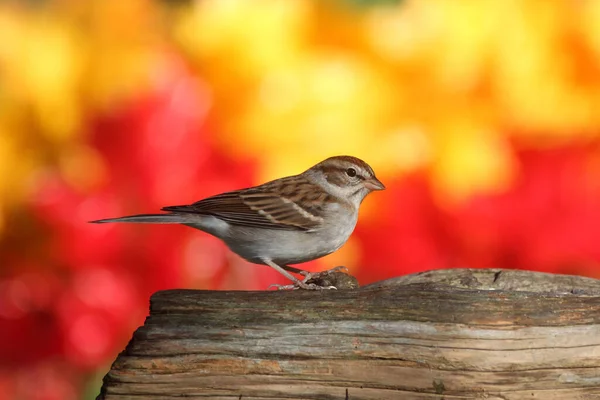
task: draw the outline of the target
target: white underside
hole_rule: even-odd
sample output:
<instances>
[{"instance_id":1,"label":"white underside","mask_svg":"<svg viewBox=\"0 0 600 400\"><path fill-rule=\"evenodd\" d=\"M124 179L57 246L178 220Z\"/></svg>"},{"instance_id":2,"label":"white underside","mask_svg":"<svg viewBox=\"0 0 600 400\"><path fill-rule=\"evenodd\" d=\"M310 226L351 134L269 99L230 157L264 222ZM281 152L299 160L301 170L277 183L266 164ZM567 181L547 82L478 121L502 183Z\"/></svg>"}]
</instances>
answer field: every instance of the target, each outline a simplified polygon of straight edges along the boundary
<instances>
[{"instance_id":1,"label":"white underside","mask_svg":"<svg viewBox=\"0 0 600 400\"><path fill-rule=\"evenodd\" d=\"M247 227L229 224L215 217L209 216L199 216L198 223L187 223L186 225L199 229L222 239L231 250L243 258L253 263L264 264L263 260L268 259L279 265L298 264L320 258L337 250L346 242L353 231L357 221L357 212L349 218L329 218L327 226L316 231L307 232L303 231L272 230L261 228Z\"/></svg>"}]
</instances>

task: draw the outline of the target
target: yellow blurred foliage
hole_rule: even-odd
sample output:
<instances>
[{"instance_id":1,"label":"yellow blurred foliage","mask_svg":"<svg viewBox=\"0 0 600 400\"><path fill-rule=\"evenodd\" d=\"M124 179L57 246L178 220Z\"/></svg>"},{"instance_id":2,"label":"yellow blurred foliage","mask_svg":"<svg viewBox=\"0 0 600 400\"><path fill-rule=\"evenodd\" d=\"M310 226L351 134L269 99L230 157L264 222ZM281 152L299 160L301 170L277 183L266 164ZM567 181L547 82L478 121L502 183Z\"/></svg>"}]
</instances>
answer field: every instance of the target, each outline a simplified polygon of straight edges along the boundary
<instances>
[{"instance_id":1,"label":"yellow blurred foliage","mask_svg":"<svg viewBox=\"0 0 600 400\"><path fill-rule=\"evenodd\" d=\"M84 144L88 116L115 109L160 84L163 56L180 49L210 88L215 101L210 117L217 122L216 144L231 155L260 159L259 181L297 172L330 155L352 154L368 160L384 179L421 169L430 171L438 202L451 205L475 193L502 190L517 173L507 142L515 139L533 146L549 146L598 137L600 124L600 1L408 0L350 10L343 2L215 0L193 1L177 6L143 0L80 2L53 2L39 9L0 4L0 196L5 207L23 196L24 181L49 162L75 187L94 187L74 170L88 164L100 183L104 178L99 157Z\"/></svg>"},{"instance_id":2,"label":"yellow blurred foliage","mask_svg":"<svg viewBox=\"0 0 600 400\"><path fill-rule=\"evenodd\" d=\"M81 71L81 56L71 27L64 24L59 20L51 19L43 15L34 15L27 18L14 14L4 15L0 14L0 35L1 47L0 62L8 67L2 80L8 93L13 96L13 101L20 102L29 107L35 122L40 128L40 133L52 141L63 141L71 139L78 129L80 122L79 107L77 107L76 91Z\"/></svg>"},{"instance_id":3,"label":"yellow blurred foliage","mask_svg":"<svg viewBox=\"0 0 600 400\"><path fill-rule=\"evenodd\" d=\"M0 63L2 74L0 78L0 171L0 199L6 208L20 199L26 191L28 179L42 160L43 147L47 143L57 145L73 140L80 127L81 118L77 101L77 92L76 87L79 75L79 54L71 29L60 22L43 15L30 15L13 12L0 8Z\"/></svg>"},{"instance_id":4,"label":"yellow blurred foliage","mask_svg":"<svg viewBox=\"0 0 600 400\"><path fill-rule=\"evenodd\" d=\"M263 75L264 71L291 66L297 61L298 51L303 45L303 38L311 19L312 3L300 0L261 0L250 2L234 0L210 0L192 2L192 6L180 13L181 19L176 25L176 36L188 51L200 62L217 63L224 73L239 74L248 79L259 78Z\"/></svg>"},{"instance_id":5,"label":"yellow blurred foliage","mask_svg":"<svg viewBox=\"0 0 600 400\"><path fill-rule=\"evenodd\" d=\"M260 180L298 171L327 156L348 153L366 158L384 177L424 167L430 169L439 201L457 202L475 193L500 190L510 183L516 171L506 140L512 135L540 147L597 136L600 125L600 87L596 71L600 22L597 2L482 0L451 2L443 0L404 1L396 5L377 6L355 15L355 30L341 33L332 30L342 27L343 13L330 13L326 3L261 1L254 3L232 0L223 2L196 2L189 14L183 14L179 40L215 82L230 82L214 86L224 132L220 136L221 146L235 155L258 157L264 162ZM328 35L342 34L351 44L335 46L328 39ZM413 139L406 140L406 132L413 132Z\"/></svg>"},{"instance_id":6,"label":"yellow blurred foliage","mask_svg":"<svg viewBox=\"0 0 600 400\"><path fill-rule=\"evenodd\" d=\"M167 36L167 29L160 18L162 10L157 3L146 0L94 0L83 5L79 18L84 27L81 32L85 39L83 46L86 52L86 77L82 83L86 99L94 106L102 110L118 109L122 103L144 97L152 87L160 83L161 61L164 52L168 51Z\"/></svg>"},{"instance_id":7,"label":"yellow blurred foliage","mask_svg":"<svg viewBox=\"0 0 600 400\"><path fill-rule=\"evenodd\" d=\"M431 166L432 183L439 204L443 206L451 206L459 204L474 193L493 193L507 188L518 171L512 156L511 151L504 135L496 131L490 131L491 127L484 124L480 125L469 119L459 119L451 121L446 121L435 140L436 155Z\"/></svg>"},{"instance_id":8,"label":"yellow blurred foliage","mask_svg":"<svg viewBox=\"0 0 600 400\"><path fill-rule=\"evenodd\" d=\"M86 123L90 116L116 108L130 99L140 98L157 80L156 72L160 67L160 58L163 50L161 40L165 35L158 22L160 10L156 5L144 0L121 1L108 0L104 1L52 3L40 8L18 7L9 2L0 5L0 202L4 208L0 208L0 221L3 213L23 199L47 167L58 168L68 183L79 189L91 188L104 178L99 156L87 146L81 143L85 141Z\"/></svg>"}]
</instances>

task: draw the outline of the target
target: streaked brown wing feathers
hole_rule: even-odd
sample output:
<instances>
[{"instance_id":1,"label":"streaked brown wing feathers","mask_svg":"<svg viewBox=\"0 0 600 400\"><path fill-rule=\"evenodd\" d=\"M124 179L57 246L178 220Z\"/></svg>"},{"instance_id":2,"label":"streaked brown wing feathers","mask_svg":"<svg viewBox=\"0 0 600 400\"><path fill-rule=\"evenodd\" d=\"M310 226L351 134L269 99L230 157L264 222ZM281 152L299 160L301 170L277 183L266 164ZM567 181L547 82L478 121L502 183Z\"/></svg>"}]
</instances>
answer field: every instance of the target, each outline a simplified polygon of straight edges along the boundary
<instances>
[{"instance_id":1,"label":"streaked brown wing feathers","mask_svg":"<svg viewBox=\"0 0 600 400\"><path fill-rule=\"evenodd\" d=\"M308 230L316 228L322 224L323 220L319 216L320 206L317 198L313 199L315 193L320 193L306 181L293 183L296 189L292 194L291 188L278 186L281 181L276 181L254 188L224 193L201 200L191 205L163 207L164 211L180 213L192 213L208 215L212 215L234 225L285 230ZM281 197L277 193L289 193L290 197ZM299 198L298 194L304 194L306 198ZM291 201L292 197L298 197ZM303 204L302 208L299 204Z\"/></svg>"}]
</instances>

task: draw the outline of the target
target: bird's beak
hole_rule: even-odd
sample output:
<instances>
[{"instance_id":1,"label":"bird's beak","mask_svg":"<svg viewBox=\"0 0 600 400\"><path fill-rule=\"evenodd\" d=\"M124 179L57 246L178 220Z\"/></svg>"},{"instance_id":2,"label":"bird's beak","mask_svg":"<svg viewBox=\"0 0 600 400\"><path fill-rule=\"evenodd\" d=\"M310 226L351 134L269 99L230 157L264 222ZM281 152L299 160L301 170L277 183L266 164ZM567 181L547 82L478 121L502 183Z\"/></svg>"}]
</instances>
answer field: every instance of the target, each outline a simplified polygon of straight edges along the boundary
<instances>
[{"instance_id":1,"label":"bird's beak","mask_svg":"<svg viewBox=\"0 0 600 400\"><path fill-rule=\"evenodd\" d=\"M379 190L383 190L385 189L385 185L379 181L376 177L372 177L372 178L365 180L363 183L366 188L372 191Z\"/></svg>"}]
</instances>

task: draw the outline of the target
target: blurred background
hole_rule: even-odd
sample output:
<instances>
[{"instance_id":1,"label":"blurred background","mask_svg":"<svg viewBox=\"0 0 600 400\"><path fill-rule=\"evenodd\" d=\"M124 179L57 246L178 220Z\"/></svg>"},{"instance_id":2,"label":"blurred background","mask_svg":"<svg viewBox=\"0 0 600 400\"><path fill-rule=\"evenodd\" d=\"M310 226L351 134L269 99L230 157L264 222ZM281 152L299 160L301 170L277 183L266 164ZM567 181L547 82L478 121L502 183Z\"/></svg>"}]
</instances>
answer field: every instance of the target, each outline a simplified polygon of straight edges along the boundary
<instances>
[{"instance_id":1,"label":"blurred background","mask_svg":"<svg viewBox=\"0 0 600 400\"><path fill-rule=\"evenodd\" d=\"M217 239L184 226L89 225L88 220L155 211L166 205L190 203L204 197L301 172L330 155L351 154L369 162L389 189L366 198L355 234L341 250L305 267L317 270L345 264L362 284L428 269L459 267L503 267L600 277L600 1L407 0L403 1L331 0L126 0L7 0L0 2L0 399L70 400L95 398L106 370L147 314L149 296L159 289L176 288L261 290L285 280L267 267L250 265L228 251Z\"/></svg>"}]
</instances>

